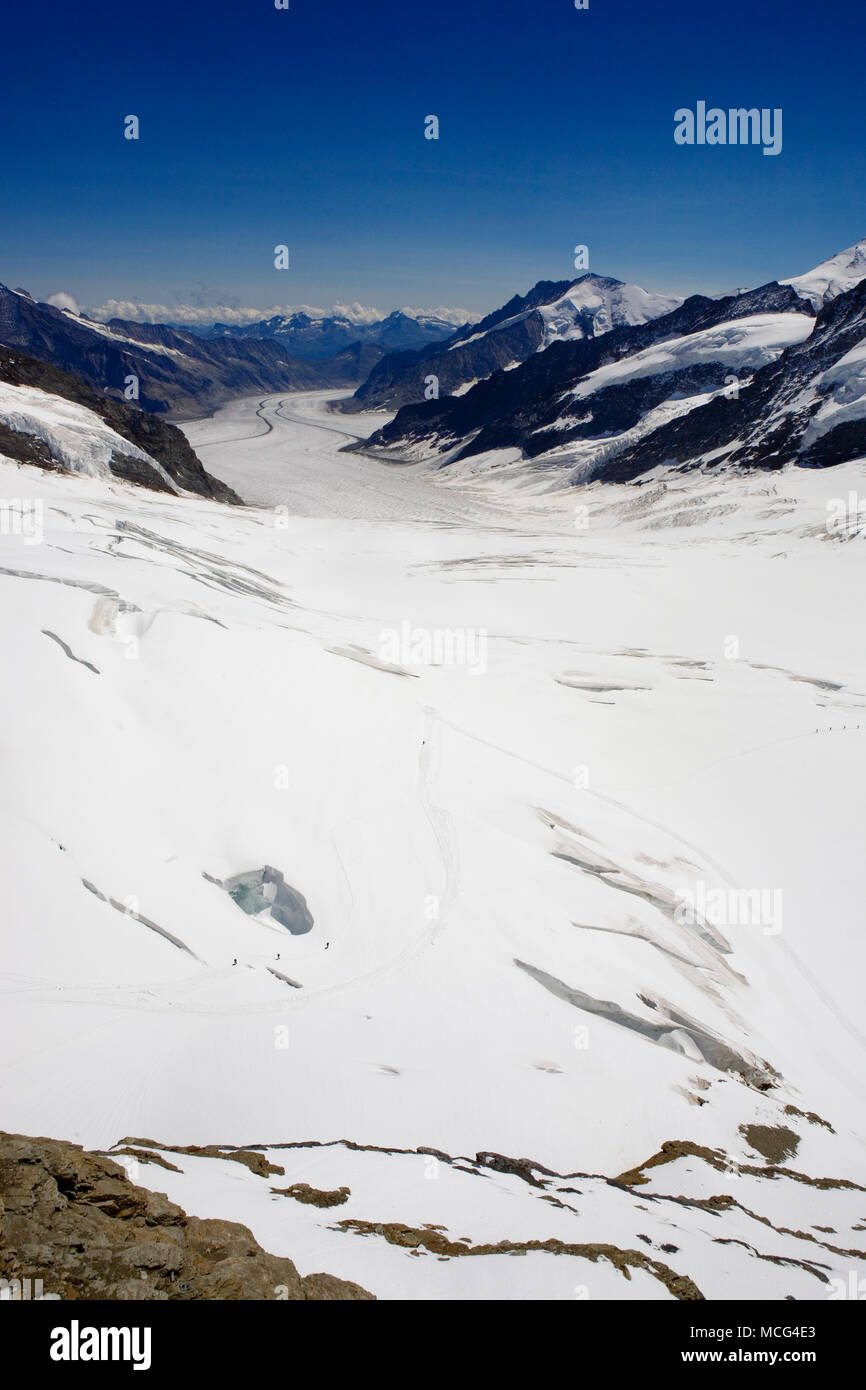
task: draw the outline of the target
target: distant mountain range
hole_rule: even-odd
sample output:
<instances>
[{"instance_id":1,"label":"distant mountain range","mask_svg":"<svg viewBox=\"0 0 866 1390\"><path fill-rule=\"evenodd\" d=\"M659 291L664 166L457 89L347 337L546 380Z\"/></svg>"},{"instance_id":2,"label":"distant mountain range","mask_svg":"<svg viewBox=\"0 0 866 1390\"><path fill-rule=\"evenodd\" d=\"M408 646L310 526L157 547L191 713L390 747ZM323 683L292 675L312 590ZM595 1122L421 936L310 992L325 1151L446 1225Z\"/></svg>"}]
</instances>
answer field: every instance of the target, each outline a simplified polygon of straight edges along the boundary
<instances>
[{"instance_id":1,"label":"distant mountain range","mask_svg":"<svg viewBox=\"0 0 866 1390\"><path fill-rule=\"evenodd\" d=\"M409 315L402 311L396 310L383 319L364 324L339 315L314 317L305 312L297 312L288 316L274 316L266 320L239 327L216 323L206 336L210 339L222 337L271 339L279 341L296 357L315 360L334 355L357 343L375 346L387 351L414 349L449 338L454 332L454 324L433 315Z\"/></svg>"},{"instance_id":2,"label":"distant mountain range","mask_svg":"<svg viewBox=\"0 0 866 1390\"><path fill-rule=\"evenodd\" d=\"M866 453L866 242L860 242L802 276L716 299L695 295L665 313L622 294L632 311L631 321L615 323L613 313L596 315L588 333L583 322L515 362L477 373L484 379L426 401L418 380L446 361L450 346L436 358L429 350L402 359L388 390L414 394L390 422L363 443L346 447L404 459L429 459L443 465L491 453L491 461L525 462L536 468L561 468L573 483L601 478L622 481L638 477L657 465L735 465L774 469L790 463L825 467ZM394 359L385 357L354 397L369 402L374 384L383 379ZM479 331L461 340L470 347L513 331L506 319L499 331ZM544 309L523 303L520 327ZM547 287L536 287L545 303L550 304Z\"/></svg>"},{"instance_id":3,"label":"distant mountain range","mask_svg":"<svg viewBox=\"0 0 866 1390\"><path fill-rule=\"evenodd\" d=\"M72 372L98 392L122 401L126 379L134 375L139 381L139 404L143 410L182 419L205 415L234 397L285 390L347 389L365 377L384 349L357 339L326 359L312 361L292 354L279 338L229 335L205 339L193 333L159 324L148 324L114 319L102 324L74 312L34 301L26 292L0 286L0 342L66 371Z\"/></svg>"}]
</instances>

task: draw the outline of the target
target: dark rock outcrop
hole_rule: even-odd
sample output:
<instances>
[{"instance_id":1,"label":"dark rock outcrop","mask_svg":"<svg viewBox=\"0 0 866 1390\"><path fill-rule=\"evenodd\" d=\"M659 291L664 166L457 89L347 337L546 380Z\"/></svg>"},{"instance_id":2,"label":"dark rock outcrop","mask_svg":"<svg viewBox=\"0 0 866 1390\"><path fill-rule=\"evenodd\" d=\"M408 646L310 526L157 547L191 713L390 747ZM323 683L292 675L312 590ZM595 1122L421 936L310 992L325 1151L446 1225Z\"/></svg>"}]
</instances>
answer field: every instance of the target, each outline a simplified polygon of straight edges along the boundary
<instances>
[{"instance_id":1,"label":"dark rock outcrop","mask_svg":"<svg viewBox=\"0 0 866 1390\"><path fill-rule=\"evenodd\" d=\"M0 1133L0 1278L42 1280L43 1293L71 1300L361 1300L375 1297L356 1284L325 1274L300 1275L291 1260L265 1253L247 1228L233 1222L192 1218L164 1196L134 1185L120 1164L65 1141Z\"/></svg>"},{"instance_id":2,"label":"dark rock outcrop","mask_svg":"<svg viewBox=\"0 0 866 1390\"><path fill-rule=\"evenodd\" d=\"M286 1195L303 1204L312 1205L321 1208L326 1208L345 1204L350 1194L350 1188L343 1186L337 1189L327 1190L317 1189L304 1182L299 1182L285 1188L272 1187L270 1191L276 1195Z\"/></svg>"},{"instance_id":3,"label":"dark rock outcrop","mask_svg":"<svg viewBox=\"0 0 866 1390\"><path fill-rule=\"evenodd\" d=\"M150 455L182 489L223 502L240 503L240 499L230 487L208 474L182 432L163 419L94 391L76 376L15 350L0 346L0 380L12 385L33 387L85 407L92 411L120 436ZM64 465L53 456L47 444L42 439L15 431L0 422L0 454L47 469L63 469ZM145 461L117 451L110 462L111 470L128 481L159 491L170 491L162 476Z\"/></svg>"}]
</instances>

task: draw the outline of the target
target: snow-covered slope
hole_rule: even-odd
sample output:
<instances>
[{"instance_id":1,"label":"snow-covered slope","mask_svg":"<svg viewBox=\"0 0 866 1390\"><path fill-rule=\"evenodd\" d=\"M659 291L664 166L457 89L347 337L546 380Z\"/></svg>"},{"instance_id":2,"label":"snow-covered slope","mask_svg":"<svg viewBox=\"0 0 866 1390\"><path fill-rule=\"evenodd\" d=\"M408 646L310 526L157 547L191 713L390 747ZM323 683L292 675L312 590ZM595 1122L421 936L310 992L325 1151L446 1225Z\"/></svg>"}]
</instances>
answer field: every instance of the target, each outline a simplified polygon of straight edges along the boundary
<instances>
[{"instance_id":1,"label":"snow-covered slope","mask_svg":"<svg viewBox=\"0 0 866 1390\"><path fill-rule=\"evenodd\" d=\"M816 311L830 300L853 287L866 277L866 239L838 253L806 273L780 282L792 286L798 293L811 302Z\"/></svg>"},{"instance_id":2,"label":"snow-covered slope","mask_svg":"<svg viewBox=\"0 0 866 1390\"><path fill-rule=\"evenodd\" d=\"M145 463L157 476L169 491L177 491L173 480L154 458L116 433L92 410L37 388L7 384L0 379L0 422L11 430L43 440L54 459L68 471L109 479L117 469L110 466L113 459L130 459Z\"/></svg>"},{"instance_id":3,"label":"snow-covered slope","mask_svg":"<svg viewBox=\"0 0 866 1390\"><path fill-rule=\"evenodd\" d=\"M182 433L175 426L128 403L121 403L95 391L77 377L0 344L0 455L48 469L84 473L106 479L117 476L151 489L172 492L185 491L234 503L240 499L220 482L209 476Z\"/></svg>"},{"instance_id":4,"label":"snow-covered slope","mask_svg":"<svg viewBox=\"0 0 866 1390\"><path fill-rule=\"evenodd\" d=\"M746 320L732 320L695 333L665 340L649 348L602 367L587 376L574 390L574 399L583 399L608 386L674 372L705 363L717 363L740 372L754 370L775 359L783 349L806 338L812 330L812 320L801 314L754 315Z\"/></svg>"},{"instance_id":5,"label":"snow-covered slope","mask_svg":"<svg viewBox=\"0 0 866 1390\"><path fill-rule=\"evenodd\" d=\"M592 319L592 332L595 337L617 326L641 324L669 312L682 302L680 298L650 293L635 285L608 281L602 277L588 276L581 279L559 300L538 309L544 324L543 348L555 341L566 340L587 336L584 325L587 315Z\"/></svg>"},{"instance_id":6,"label":"snow-covered slope","mask_svg":"<svg viewBox=\"0 0 866 1390\"><path fill-rule=\"evenodd\" d=\"M804 442L806 448L824 434L842 424L862 420L866 415L866 336L850 350L819 375L814 388L824 398L805 431Z\"/></svg>"},{"instance_id":7,"label":"snow-covered slope","mask_svg":"<svg viewBox=\"0 0 866 1390\"><path fill-rule=\"evenodd\" d=\"M539 496L342 454L319 397L239 404L187 431L209 468L257 505L242 509L0 463L0 495L39 503L45 523L40 546L5 523L0 536L0 634L17 678L2 684L4 917L0 986L6 1028L0 1094L7 1129L135 1149L136 1176L198 1215L244 1220L267 1249L292 1255L303 1274L324 1267L386 1297L687 1297L826 1298L829 1279L866 1271L862 1255L864 1113L860 1011L865 664L850 629L850 597L862 584L862 537L827 525L829 502L866 486L863 463L763 478L656 475L648 486L593 485L580 494ZM265 1180L234 1161L161 1152L179 1173L144 1160L152 1145L263 1145L276 1171ZM313 927L296 933L272 909L286 891L303 896ZM274 1190L298 1184L351 1193L329 1209Z\"/></svg>"}]
</instances>

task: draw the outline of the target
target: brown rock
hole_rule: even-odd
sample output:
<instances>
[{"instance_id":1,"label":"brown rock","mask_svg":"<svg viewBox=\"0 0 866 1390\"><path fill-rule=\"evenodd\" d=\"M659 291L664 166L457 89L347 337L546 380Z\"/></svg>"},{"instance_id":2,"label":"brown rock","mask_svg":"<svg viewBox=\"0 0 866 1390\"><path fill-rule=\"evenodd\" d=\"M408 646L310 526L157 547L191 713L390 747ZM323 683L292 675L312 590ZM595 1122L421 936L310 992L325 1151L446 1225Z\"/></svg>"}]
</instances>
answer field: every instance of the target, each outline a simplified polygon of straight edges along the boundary
<instances>
[{"instance_id":1,"label":"brown rock","mask_svg":"<svg viewBox=\"0 0 866 1390\"><path fill-rule=\"evenodd\" d=\"M124 1169L107 1157L63 1141L0 1133L0 1278L41 1280L44 1293L71 1300L367 1300L375 1297L357 1285L323 1273L301 1277L292 1261L263 1251L247 1228L233 1222L192 1218L163 1194L152 1193L131 1183Z\"/></svg>"},{"instance_id":2,"label":"brown rock","mask_svg":"<svg viewBox=\"0 0 866 1390\"><path fill-rule=\"evenodd\" d=\"M350 1195L350 1189L344 1186L333 1190L323 1190L317 1189L304 1182L298 1182L286 1188L271 1187L271 1192L278 1195L287 1195L302 1203L314 1205L321 1208L325 1208L344 1204Z\"/></svg>"}]
</instances>

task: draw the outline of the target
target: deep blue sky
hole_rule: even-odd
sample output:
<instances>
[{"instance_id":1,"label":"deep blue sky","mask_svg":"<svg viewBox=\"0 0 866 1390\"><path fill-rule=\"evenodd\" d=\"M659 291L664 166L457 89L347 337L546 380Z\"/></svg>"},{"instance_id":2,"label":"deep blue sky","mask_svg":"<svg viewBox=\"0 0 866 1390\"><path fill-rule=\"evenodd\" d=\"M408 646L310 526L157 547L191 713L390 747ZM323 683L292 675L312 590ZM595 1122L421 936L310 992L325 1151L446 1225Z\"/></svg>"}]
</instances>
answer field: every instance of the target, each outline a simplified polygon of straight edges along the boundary
<instances>
[{"instance_id":1,"label":"deep blue sky","mask_svg":"<svg viewBox=\"0 0 866 1390\"><path fill-rule=\"evenodd\" d=\"M286 13L267 0L153 0L140 6L92 0L80 5L48 0L6 10L0 108L0 280L41 297L65 289L89 306L111 298L163 303L311 304L458 305L484 312L542 278L571 278L573 245L588 243L592 269L661 290L714 292L797 273L866 235L866 165L863 105L866 10L861 0L819 5L771 0L642 0L592 0L584 13L565 0L296 0ZM772 159L755 147L681 148L673 143L673 111L703 98L711 105L784 108L784 152ZM272 247L282 241L291 247L292 269L274 271ZM123 117L132 112L141 118L141 140L123 139ZM423 139L423 119L432 112L441 118L439 142Z\"/></svg>"}]
</instances>

